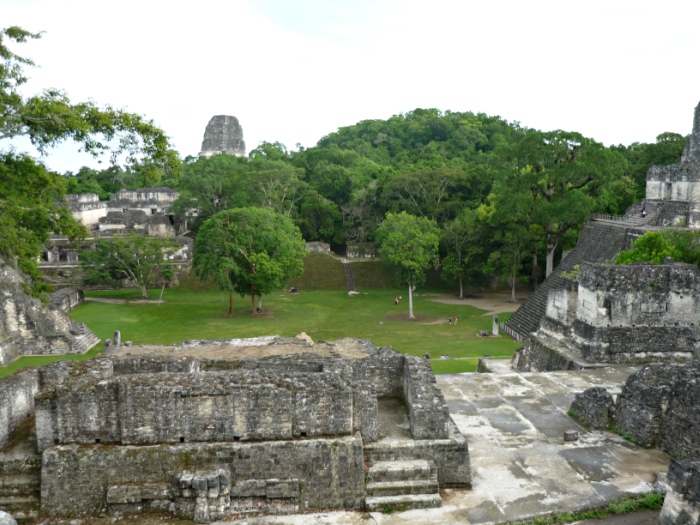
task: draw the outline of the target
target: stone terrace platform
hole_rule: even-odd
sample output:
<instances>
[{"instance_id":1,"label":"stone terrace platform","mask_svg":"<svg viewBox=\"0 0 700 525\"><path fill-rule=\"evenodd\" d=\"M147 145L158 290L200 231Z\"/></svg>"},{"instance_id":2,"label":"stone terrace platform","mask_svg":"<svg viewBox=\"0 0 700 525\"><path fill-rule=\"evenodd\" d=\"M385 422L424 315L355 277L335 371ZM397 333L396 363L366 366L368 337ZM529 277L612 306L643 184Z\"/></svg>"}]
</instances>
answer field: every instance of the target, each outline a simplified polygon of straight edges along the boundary
<instances>
[{"instance_id":1,"label":"stone terrace platform","mask_svg":"<svg viewBox=\"0 0 700 525\"><path fill-rule=\"evenodd\" d=\"M573 510L602 505L607 501L653 490L658 472L667 472L670 457L657 450L645 450L610 432L587 431L566 415L574 394L593 386L602 386L614 394L618 393L627 377L640 367L617 365L594 370L539 373L512 372L509 361L492 361L487 364L496 373L486 374L473 373L437 376L437 381L449 405L451 416L469 444L472 473L472 490L454 489L442 490L443 506L435 509L415 510L392 514L373 513L370 522L382 525L418 525L429 524L464 525L500 523L556 511ZM237 522L241 525L366 524L358 512L251 518ZM579 430L580 439L567 444L563 439L564 430ZM387 439L401 440L398 435Z\"/></svg>"}]
</instances>

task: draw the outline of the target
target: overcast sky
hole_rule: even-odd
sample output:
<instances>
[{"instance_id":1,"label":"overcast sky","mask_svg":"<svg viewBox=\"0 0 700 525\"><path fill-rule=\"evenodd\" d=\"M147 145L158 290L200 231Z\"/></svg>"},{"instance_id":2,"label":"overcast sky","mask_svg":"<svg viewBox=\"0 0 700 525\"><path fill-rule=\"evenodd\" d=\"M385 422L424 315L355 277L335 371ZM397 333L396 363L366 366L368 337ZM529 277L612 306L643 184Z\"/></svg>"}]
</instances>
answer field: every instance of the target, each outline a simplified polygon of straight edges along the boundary
<instances>
[{"instance_id":1,"label":"overcast sky","mask_svg":"<svg viewBox=\"0 0 700 525\"><path fill-rule=\"evenodd\" d=\"M180 2L153 0L0 0L1 26L18 25L32 31L46 31L41 40L13 48L42 67L31 70L30 92L53 86L65 90L74 101L89 99L146 115L165 130L182 156L198 154L207 122L215 114L235 115L241 122L248 151L264 140L282 142L293 150L298 142L308 148L329 132L365 119L382 119L417 108L482 112L539 129L577 131L606 144L650 142L661 132L691 133L693 110L700 100L700 1L691 0L522 1L472 0L203 0ZM73 146L60 148L44 159L53 170L74 170L91 162Z\"/></svg>"}]
</instances>

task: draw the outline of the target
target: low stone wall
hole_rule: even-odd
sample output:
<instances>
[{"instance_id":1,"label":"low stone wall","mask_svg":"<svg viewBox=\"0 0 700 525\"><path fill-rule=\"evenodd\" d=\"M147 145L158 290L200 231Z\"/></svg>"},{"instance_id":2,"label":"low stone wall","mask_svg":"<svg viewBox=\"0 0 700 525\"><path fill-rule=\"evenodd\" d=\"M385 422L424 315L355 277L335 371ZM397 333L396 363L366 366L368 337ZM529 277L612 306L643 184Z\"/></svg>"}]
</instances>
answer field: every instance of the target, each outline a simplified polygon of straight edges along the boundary
<instances>
[{"instance_id":1,"label":"low stone wall","mask_svg":"<svg viewBox=\"0 0 700 525\"><path fill-rule=\"evenodd\" d=\"M659 525L697 524L700 516L700 461L680 461L673 458L670 463L667 479L668 488L664 500L664 504L659 517Z\"/></svg>"},{"instance_id":2,"label":"low stone wall","mask_svg":"<svg viewBox=\"0 0 700 525\"><path fill-rule=\"evenodd\" d=\"M82 290L71 288L63 288L50 295L50 304L51 306L64 312L67 312L80 305L84 300L84 294Z\"/></svg>"},{"instance_id":3,"label":"low stone wall","mask_svg":"<svg viewBox=\"0 0 700 525\"><path fill-rule=\"evenodd\" d=\"M428 359L406 356L403 376L404 382L405 399L409 410L410 425L412 437L417 440L424 439L443 439L448 437L450 419L448 406L441 391L436 385L435 377Z\"/></svg>"},{"instance_id":4,"label":"low stone wall","mask_svg":"<svg viewBox=\"0 0 700 525\"><path fill-rule=\"evenodd\" d=\"M231 506L255 504L255 498L285 501L292 504L292 510L333 509L361 509L364 499L364 460L360 436L349 436L333 440L323 439L251 443L224 443L118 447L101 445L84 446L64 445L53 447L44 452L42 463L42 512L50 516L75 517L82 515L96 515L111 510L139 512L166 509L181 497L180 482L183 472L224 470L231 474ZM125 485L131 487L128 495L119 497Z\"/></svg>"},{"instance_id":5,"label":"low stone wall","mask_svg":"<svg viewBox=\"0 0 700 525\"><path fill-rule=\"evenodd\" d=\"M11 433L34 412L34 397L39 389L39 375L37 369L25 369L11 376L0 379L0 448L4 447L7 443Z\"/></svg>"},{"instance_id":6,"label":"low stone wall","mask_svg":"<svg viewBox=\"0 0 700 525\"><path fill-rule=\"evenodd\" d=\"M587 364L578 358L565 352L559 344L549 344L544 340L536 336L530 336L526 341L522 350L517 360L516 368L521 371L531 371L542 372L566 370L580 370L597 367L595 365Z\"/></svg>"},{"instance_id":7,"label":"low stone wall","mask_svg":"<svg viewBox=\"0 0 700 525\"><path fill-rule=\"evenodd\" d=\"M89 376L71 380L39 396L38 405L42 420L57 422L50 436L38 435L41 444L57 439L59 443L108 443L130 445L188 442L214 442L285 439L297 436L319 436L350 435L353 430L353 391L337 374L313 373L280 374L273 371L241 370L230 372L140 374L108 378Z\"/></svg>"},{"instance_id":8,"label":"low stone wall","mask_svg":"<svg viewBox=\"0 0 700 525\"><path fill-rule=\"evenodd\" d=\"M647 326L625 327L595 327L577 320L573 323L572 340L580 348L582 356L589 363L632 363L639 364L672 360L685 360L692 359L700 349L699 334L696 326Z\"/></svg>"}]
</instances>

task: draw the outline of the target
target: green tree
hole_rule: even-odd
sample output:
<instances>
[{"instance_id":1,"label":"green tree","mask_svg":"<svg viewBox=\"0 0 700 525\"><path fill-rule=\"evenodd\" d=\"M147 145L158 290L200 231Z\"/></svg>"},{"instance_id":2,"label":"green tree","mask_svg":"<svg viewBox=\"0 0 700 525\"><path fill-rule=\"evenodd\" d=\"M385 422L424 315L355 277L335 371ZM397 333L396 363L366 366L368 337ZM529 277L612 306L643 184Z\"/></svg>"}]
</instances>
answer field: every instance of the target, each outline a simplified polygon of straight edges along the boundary
<instances>
[{"instance_id":1,"label":"green tree","mask_svg":"<svg viewBox=\"0 0 700 525\"><path fill-rule=\"evenodd\" d=\"M399 266L399 278L408 285L409 307L409 318L414 319L412 294L413 287L425 281L425 270L432 265L437 268L439 262L438 251L440 232L435 221L424 217L416 217L405 212L397 214L387 213L386 218L377 230L376 237L381 246L379 254L393 264Z\"/></svg>"},{"instance_id":2,"label":"green tree","mask_svg":"<svg viewBox=\"0 0 700 525\"><path fill-rule=\"evenodd\" d=\"M609 188L614 185L618 193L625 187L631 192L631 184L621 187L618 183L623 176L626 162L623 156L578 133L558 131L544 132L532 130L525 134L524 138L515 145L508 145L500 150L505 166L494 186L496 214L512 214L516 220L522 218L511 209L514 199L522 201L519 206L526 214L525 218L529 230L542 232L546 245L546 277L553 271L555 250L566 241L575 241L576 233L588 218L591 212L604 206L605 200L610 197ZM534 224L540 228L531 228Z\"/></svg>"},{"instance_id":3,"label":"green tree","mask_svg":"<svg viewBox=\"0 0 700 525\"><path fill-rule=\"evenodd\" d=\"M80 144L83 150L94 155L111 151L113 162L124 154L132 164L140 154L153 159L163 158L168 148L168 140L163 131L141 116L109 107L99 107L93 102L72 103L63 91L48 89L37 95L27 95L25 91L25 67L34 65L32 61L14 53L9 47L42 36L17 27L0 29L0 223L2 230L0 237L0 250L8 259L34 278L34 292L39 293L43 287L37 280L36 260L41 254L42 244L46 243L50 232L65 234L74 240L86 234L85 229L74 221L70 212L63 202L66 182L26 155L17 155L4 149L11 138L27 137L42 154L55 145L70 139Z\"/></svg>"},{"instance_id":4,"label":"green tree","mask_svg":"<svg viewBox=\"0 0 700 525\"><path fill-rule=\"evenodd\" d=\"M522 275L523 261L529 241L529 231L517 223L513 222L498 232L495 239L498 246L489 256L488 264L484 268L484 273L497 275L500 283L509 285L511 292L511 302L516 303L515 290L518 283L527 281L526 277Z\"/></svg>"},{"instance_id":5,"label":"green tree","mask_svg":"<svg viewBox=\"0 0 700 525\"><path fill-rule=\"evenodd\" d=\"M454 202L452 193L456 188L458 181L465 176L460 169L453 167L440 167L438 168L424 168L413 171L403 172L390 176L383 188L382 195L382 202L387 209L394 211L402 210L417 216L425 216L437 221L442 222L454 216L455 208L459 201Z\"/></svg>"},{"instance_id":6,"label":"green tree","mask_svg":"<svg viewBox=\"0 0 700 525\"><path fill-rule=\"evenodd\" d=\"M100 107L92 102L72 103L63 91L48 88L38 95L25 96L21 88L27 81L24 71L24 66L34 66L33 62L12 52L8 46L8 42L23 43L28 40L40 38L41 33L32 33L16 26L0 30L0 57L2 61L0 68L0 141L23 136L27 136L40 153L44 153L49 148L70 138L81 145L84 151L95 155L111 150L113 161L124 153L131 162L142 154L152 158L162 158L168 149L168 137L150 121L139 115L115 109L110 106Z\"/></svg>"},{"instance_id":7,"label":"green tree","mask_svg":"<svg viewBox=\"0 0 700 525\"><path fill-rule=\"evenodd\" d=\"M442 231L441 244L445 249L447 253L442 262L442 273L446 280L459 286L459 298L463 300L465 286L469 288L483 279L483 273L477 258L483 251L483 225L478 216L477 211L466 209L454 220L444 225Z\"/></svg>"},{"instance_id":8,"label":"green tree","mask_svg":"<svg viewBox=\"0 0 700 525\"><path fill-rule=\"evenodd\" d=\"M180 247L177 243L165 238L150 237L133 233L123 237L116 237L112 239L100 239L93 248L83 251L80 255L84 276L84 282L89 285L108 284L118 288L123 280L127 281L129 285L140 289L142 298L148 298L147 290L153 283L155 278L161 273L171 276L167 257Z\"/></svg>"},{"instance_id":9,"label":"green tree","mask_svg":"<svg viewBox=\"0 0 700 525\"><path fill-rule=\"evenodd\" d=\"M243 296L251 295L252 313L256 313L255 296L260 297L284 286L288 280L300 275L303 270L303 259L306 254L305 243L299 230L290 219L269 208L248 207L222 211L204 222L196 238L193 260L193 268L201 280L211 276L220 288L229 292L228 318L232 315L232 295L235 290Z\"/></svg>"},{"instance_id":10,"label":"green tree","mask_svg":"<svg viewBox=\"0 0 700 525\"><path fill-rule=\"evenodd\" d=\"M654 264L661 264L668 256L679 262L683 262L683 253L669 241L665 232L656 231L646 233L637 239L632 249L623 251L618 254L615 260L615 264L628 264L636 262L648 262ZM680 236L676 238L680 241Z\"/></svg>"},{"instance_id":11,"label":"green tree","mask_svg":"<svg viewBox=\"0 0 700 525\"><path fill-rule=\"evenodd\" d=\"M33 293L38 294L46 290L38 278L37 260L41 253L43 245L49 243L49 232L65 235L74 240L87 236L87 230L79 223L74 220L70 210L63 202L65 191L64 180L27 155L0 154L0 254L11 264L31 277L33 281Z\"/></svg>"},{"instance_id":12,"label":"green tree","mask_svg":"<svg viewBox=\"0 0 700 525\"><path fill-rule=\"evenodd\" d=\"M206 220L221 211L234 207L240 207L250 204L250 196L246 188L248 165L248 159L228 154L218 154L210 157L198 157L185 163L183 176L179 185L180 195L173 205L172 209L184 226L184 230L191 229L196 232L198 227ZM188 227L187 223L190 219L193 209L196 213L194 221Z\"/></svg>"}]
</instances>

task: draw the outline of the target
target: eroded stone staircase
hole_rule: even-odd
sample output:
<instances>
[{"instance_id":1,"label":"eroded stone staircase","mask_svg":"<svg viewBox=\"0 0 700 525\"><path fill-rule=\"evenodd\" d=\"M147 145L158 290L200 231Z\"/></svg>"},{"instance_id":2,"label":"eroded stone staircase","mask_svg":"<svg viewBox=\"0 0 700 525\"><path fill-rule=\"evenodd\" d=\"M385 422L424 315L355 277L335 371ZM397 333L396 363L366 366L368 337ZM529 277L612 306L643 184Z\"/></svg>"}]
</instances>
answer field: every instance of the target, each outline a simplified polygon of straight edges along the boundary
<instances>
[{"instance_id":1,"label":"eroded stone staircase","mask_svg":"<svg viewBox=\"0 0 700 525\"><path fill-rule=\"evenodd\" d=\"M366 511L380 511L389 509L402 510L439 507L442 503L438 485L437 469L433 461L419 460L404 460L400 461L377 461L371 464L366 470L366 489L365 505Z\"/></svg>"},{"instance_id":2,"label":"eroded stone staircase","mask_svg":"<svg viewBox=\"0 0 700 525\"><path fill-rule=\"evenodd\" d=\"M0 458L0 509L11 514L20 523L33 522L38 516L40 500L41 456L37 454L20 458Z\"/></svg>"}]
</instances>

